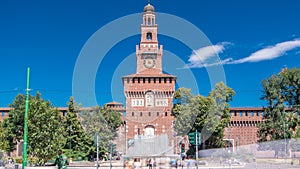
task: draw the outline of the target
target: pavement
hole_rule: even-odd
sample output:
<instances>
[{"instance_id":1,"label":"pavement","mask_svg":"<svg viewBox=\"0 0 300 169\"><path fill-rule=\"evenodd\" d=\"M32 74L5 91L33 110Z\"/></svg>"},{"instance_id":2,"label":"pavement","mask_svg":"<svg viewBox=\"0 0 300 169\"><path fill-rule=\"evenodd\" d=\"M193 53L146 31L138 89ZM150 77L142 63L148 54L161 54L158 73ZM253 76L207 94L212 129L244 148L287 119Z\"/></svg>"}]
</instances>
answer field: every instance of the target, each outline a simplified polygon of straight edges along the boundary
<instances>
[{"instance_id":1,"label":"pavement","mask_svg":"<svg viewBox=\"0 0 300 169\"><path fill-rule=\"evenodd\" d=\"M279 164L275 163L260 163L253 162L249 163L245 163L232 165L226 164L212 163L208 163L205 165L199 165L198 169L221 169L219 168L226 169L242 168L245 169L297 169L295 168L300 169L300 165L297 163L298 164L283 163ZM72 162L68 167L68 169L96 169L96 163L94 162ZM121 161L112 161L112 169L123 169L123 162ZM100 165L98 169L110 169L110 164L109 160L104 162L100 162ZM167 165L156 166L158 167L153 167L153 169L177 169L174 167L170 168L170 166L166 164ZM15 165L9 164L11 165L7 165L5 169L16 169ZM196 167L189 167L183 166L185 167L178 167L178 169L196 169ZM147 169L149 168L145 166L141 168L143 169ZM21 169L21 165L19 165L18 169ZM131 169L130 167L126 167L126 169Z\"/></svg>"}]
</instances>

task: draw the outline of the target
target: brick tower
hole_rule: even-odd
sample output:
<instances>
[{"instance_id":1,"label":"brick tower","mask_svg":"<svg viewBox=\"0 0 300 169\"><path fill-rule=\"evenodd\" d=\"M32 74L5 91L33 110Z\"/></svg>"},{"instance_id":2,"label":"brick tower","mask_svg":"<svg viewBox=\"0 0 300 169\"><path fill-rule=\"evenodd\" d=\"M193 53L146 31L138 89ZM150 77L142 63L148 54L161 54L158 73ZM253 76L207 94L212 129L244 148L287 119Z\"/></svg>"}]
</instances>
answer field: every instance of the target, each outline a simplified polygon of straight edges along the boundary
<instances>
[{"instance_id":1,"label":"brick tower","mask_svg":"<svg viewBox=\"0 0 300 169\"><path fill-rule=\"evenodd\" d=\"M129 142L137 136L150 137L156 136L167 133L169 140L172 140L173 130L173 125L174 117L170 115L173 104L173 96L175 88L176 77L162 72L162 66L163 46L158 44L158 40L157 36L158 32L158 26L156 23L156 15L154 11L154 7L149 3L144 7L144 11L142 16L141 33L141 39L140 44L136 46L136 60L137 66L135 74L122 77L124 88L124 93L126 100L126 122L127 126L126 133Z\"/></svg>"}]
</instances>

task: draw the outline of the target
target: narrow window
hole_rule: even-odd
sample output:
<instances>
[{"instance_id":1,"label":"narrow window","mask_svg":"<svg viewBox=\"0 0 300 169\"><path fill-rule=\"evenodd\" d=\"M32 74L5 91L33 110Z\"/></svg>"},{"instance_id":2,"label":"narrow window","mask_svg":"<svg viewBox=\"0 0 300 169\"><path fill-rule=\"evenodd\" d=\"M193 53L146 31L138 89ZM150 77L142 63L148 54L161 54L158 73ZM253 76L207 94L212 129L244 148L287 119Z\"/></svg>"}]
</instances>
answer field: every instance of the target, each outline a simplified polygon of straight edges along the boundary
<instances>
[{"instance_id":1,"label":"narrow window","mask_svg":"<svg viewBox=\"0 0 300 169\"><path fill-rule=\"evenodd\" d=\"M237 116L237 112L235 110L234 115L235 116Z\"/></svg>"},{"instance_id":2,"label":"narrow window","mask_svg":"<svg viewBox=\"0 0 300 169\"><path fill-rule=\"evenodd\" d=\"M240 112L240 117L244 116L243 115L243 112L241 110Z\"/></svg>"},{"instance_id":3,"label":"narrow window","mask_svg":"<svg viewBox=\"0 0 300 169\"><path fill-rule=\"evenodd\" d=\"M169 113L165 112L165 116L168 116L168 114Z\"/></svg>"},{"instance_id":4,"label":"narrow window","mask_svg":"<svg viewBox=\"0 0 300 169\"><path fill-rule=\"evenodd\" d=\"M144 115L142 113L142 112L140 112L140 116Z\"/></svg>"},{"instance_id":5,"label":"narrow window","mask_svg":"<svg viewBox=\"0 0 300 169\"><path fill-rule=\"evenodd\" d=\"M159 116L159 112L157 112L157 116Z\"/></svg>"},{"instance_id":6,"label":"narrow window","mask_svg":"<svg viewBox=\"0 0 300 169\"><path fill-rule=\"evenodd\" d=\"M152 40L152 33L150 32L149 31L146 35L146 39L148 40Z\"/></svg>"},{"instance_id":7,"label":"narrow window","mask_svg":"<svg viewBox=\"0 0 300 169\"><path fill-rule=\"evenodd\" d=\"M151 116L151 112L148 112L148 115Z\"/></svg>"},{"instance_id":8,"label":"narrow window","mask_svg":"<svg viewBox=\"0 0 300 169\"><path fill-rule=\"evenodd\" d=\"M134 112L132 112L132 116L134 116Z\"/></svg>"}]
</instances>

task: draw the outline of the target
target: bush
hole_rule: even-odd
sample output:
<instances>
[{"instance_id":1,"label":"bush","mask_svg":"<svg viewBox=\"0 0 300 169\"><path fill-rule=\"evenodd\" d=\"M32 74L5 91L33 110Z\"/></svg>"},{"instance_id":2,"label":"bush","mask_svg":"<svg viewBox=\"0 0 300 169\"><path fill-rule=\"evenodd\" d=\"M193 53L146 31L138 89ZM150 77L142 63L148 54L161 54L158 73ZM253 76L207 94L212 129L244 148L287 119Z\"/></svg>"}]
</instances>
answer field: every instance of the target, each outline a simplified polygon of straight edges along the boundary
<instances>
[{"instance_id":1,"label":"bush","mask_svg":"<svg viewBox=\"0 0 300 169\"><path fill-rule=\"evenodd\" d=\"M21 164L22 162L22 157L15 157L14 159L15 163Z\"/></svg>"}]
</instances>

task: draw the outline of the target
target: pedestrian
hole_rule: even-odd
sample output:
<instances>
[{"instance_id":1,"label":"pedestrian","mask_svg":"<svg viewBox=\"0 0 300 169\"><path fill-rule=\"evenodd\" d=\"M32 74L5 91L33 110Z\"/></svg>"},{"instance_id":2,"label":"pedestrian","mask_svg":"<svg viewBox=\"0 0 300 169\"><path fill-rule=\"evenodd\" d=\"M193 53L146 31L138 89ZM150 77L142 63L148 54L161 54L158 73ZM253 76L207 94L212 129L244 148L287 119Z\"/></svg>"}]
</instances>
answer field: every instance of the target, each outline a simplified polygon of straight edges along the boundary
<instances>
[{"instance_id":1,"label":"pedestrian","mask_svg":"<svg viewBox=\"0 0 300 169\"><path fill-rule=\"evenodd\" d=\"M52 165L55 166L57 165L58 167L58 169L67 169L67 165L69 165L68 159L67 156L66 156L62 154L62 150L58 150L58 154L56 158L55 163Z\"/></svg>"},{"instance_id":2,"label":"pedestrian","mask_svg":"<svg viewBox=\"0 0 300 169\"><path fill-rule=\"evenodd\" d=\"M136 169L141 169L141 163L139 158L135 158L133 165L133 168Z\"/></svg>"},{"instance_id":3,"label":"pedestrian","mask_svg":"<svg viewBox=\"0 0 300 169\"><path fill-rule=\"evenodd\" d=\"M147 160L147 163L148 169L152 169L153 163L151 159L151 158Z\"/></svg>"}]
</instances>

